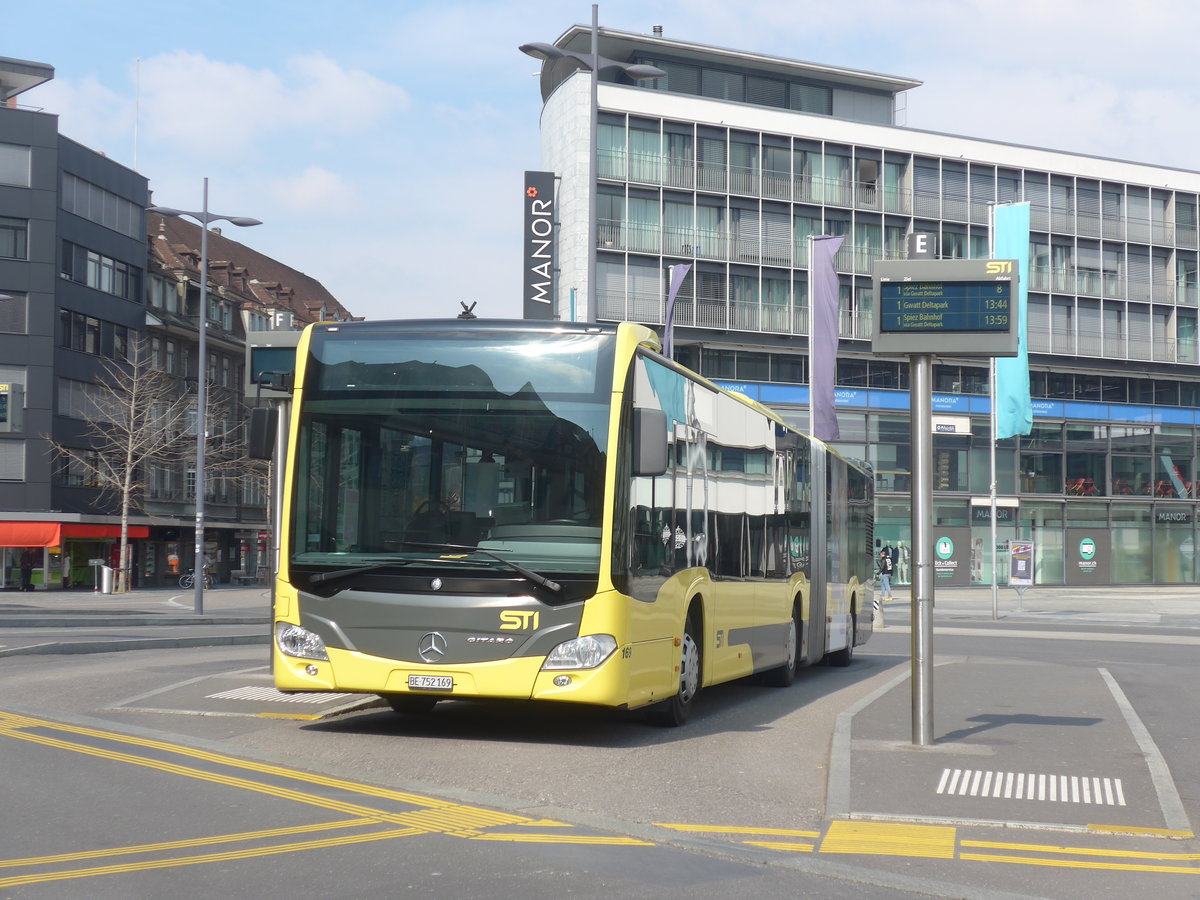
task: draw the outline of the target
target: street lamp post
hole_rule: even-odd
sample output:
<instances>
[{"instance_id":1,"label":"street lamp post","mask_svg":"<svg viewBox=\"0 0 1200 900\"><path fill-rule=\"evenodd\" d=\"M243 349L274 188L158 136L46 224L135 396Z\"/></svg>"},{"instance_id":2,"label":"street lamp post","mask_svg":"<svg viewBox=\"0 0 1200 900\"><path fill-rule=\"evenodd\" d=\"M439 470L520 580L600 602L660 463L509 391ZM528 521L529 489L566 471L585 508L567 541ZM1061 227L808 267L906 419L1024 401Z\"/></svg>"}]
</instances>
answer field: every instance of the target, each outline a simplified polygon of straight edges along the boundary
<instances>
[{"instance_id":1,"label":"street lamp post","mask_svg":"<svg viewBox=\"0 0 1200 900\"><path fill-rule=\"evenodd\" d=\"M207 428L207 354L208 250L209 224L218 221L226 221L241 228L262 224L261 220L245 217L219 215L208 211L208 177L203 180L203 206L201 211L192 211L156 206L149 207L148 211L171 217L187 216L198 221L202 226L200 272L200 305L198 323L197 406L195 484L195 534L193 576L194 612L198 615L203 614L203 591L207 565L204 549L205 509L205 463Z\"/></svg>"},{"instance_id":2,"label":"street lamp post","mask_svg":"<svg viewBox=\"0 0 1200 900\"><path fill-rule=\"evenodd\" d=\"M519 49L525 54L549 64L564 59L572 60L578 68L590 72L588 204L587 215L587 275L588 319L594 321L596 317L597 184L598 180L598 88L600 71L616 70L637 81L656 79L667 75L666 70L647 64L627 63L600 56L599 45L598 4L592 4L590 53L586 54L562 49L552 44L537 42L520 45Z\"/></svg>"}]
</instances>

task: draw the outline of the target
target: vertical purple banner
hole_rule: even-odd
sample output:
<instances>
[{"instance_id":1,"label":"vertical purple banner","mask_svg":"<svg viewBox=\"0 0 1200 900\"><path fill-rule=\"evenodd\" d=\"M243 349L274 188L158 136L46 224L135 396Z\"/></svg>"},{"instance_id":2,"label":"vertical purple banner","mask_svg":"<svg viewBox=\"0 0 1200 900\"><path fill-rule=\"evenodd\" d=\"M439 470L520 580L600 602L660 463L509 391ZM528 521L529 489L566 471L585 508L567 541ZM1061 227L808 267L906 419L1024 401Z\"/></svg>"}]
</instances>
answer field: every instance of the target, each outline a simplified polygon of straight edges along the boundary
<instances>
[{"instance_id":1,"label":"vertical purple banner","mask_svg":"<svg viewBox=\"0 0 1200 900\"><path fill-rule=\"evenodd\" d=\"M834 400L839 336L839 284L834 259L843 241L843 236L812 236L811 241L810 268L810 419L812 436L824 441L837 440L840 436Z\"/></svg>"},{"instance_id":2,"label":"vertical purple banner","mask_svg":"<svg viewBox=\"0 0 1200 900\"><path fill-rule=\"evenodd\" d=\"M555 177L553 172L526 171L524 185L523 277L523 318L528 319L552 319L556 317L554 299L555 190Z\"/></svg>"},{"instance_id":3,"label":"vertical purple banner","mask_svg":"<svg viewBox=\"0 0 1200 900\"><path fill-rule=\"evenodd\" d=\"M673 338L673 323L674 305L679 289L691 268L691 264L677 264L669 267L670 279L665 316L664 337L664 355L673 360L674 343Z\"/></svg>"}]
</instances>

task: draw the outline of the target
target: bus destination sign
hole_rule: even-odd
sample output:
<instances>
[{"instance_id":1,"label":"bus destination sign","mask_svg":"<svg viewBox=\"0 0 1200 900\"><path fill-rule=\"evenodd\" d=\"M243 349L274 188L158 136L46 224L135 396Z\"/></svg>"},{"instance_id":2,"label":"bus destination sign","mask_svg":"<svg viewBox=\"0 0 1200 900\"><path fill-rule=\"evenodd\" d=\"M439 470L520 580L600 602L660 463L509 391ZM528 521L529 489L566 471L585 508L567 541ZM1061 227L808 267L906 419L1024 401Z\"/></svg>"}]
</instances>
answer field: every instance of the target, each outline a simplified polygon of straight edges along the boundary
<instances>
[{"instance_id":1,"label":"bus destination sign","mask_svg":"<svg viewBox=\"0 0 1200 900\"><path fill-rule=\"evenodd\" d=\"M874 281L878 303L871 348L875 353L905 353L993 357L1015 356L1017 352L1019 267L1016 260L911 260L903 261L881 261L875 264Z\"/></svg>"}]
</instances>

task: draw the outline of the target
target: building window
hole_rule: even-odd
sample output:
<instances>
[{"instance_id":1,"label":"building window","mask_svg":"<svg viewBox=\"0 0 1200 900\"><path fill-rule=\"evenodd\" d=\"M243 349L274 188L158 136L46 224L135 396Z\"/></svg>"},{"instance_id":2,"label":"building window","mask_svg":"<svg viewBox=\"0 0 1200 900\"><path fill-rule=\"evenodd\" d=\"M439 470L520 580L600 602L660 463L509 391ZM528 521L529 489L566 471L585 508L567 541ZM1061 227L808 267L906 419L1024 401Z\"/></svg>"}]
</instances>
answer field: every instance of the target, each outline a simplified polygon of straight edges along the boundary
<instances>
[{"instance_id":1,"label":"building window","mask_svg":"<svg viewBox=\"0 0 1200 900\"><path fill-rule=\"evenodd\" d=\"M0 183L28 187L30 183L30 167L31 147L5 143L0 143Z\"/></svg>"},{"instance_id":2,"label":"building window","mask_svg":"<svg viewBox=\"0 0 1200 900\"><path fill-rule=\"evenodd\" d=\"M62 245L61 274L72 281L125 299L140 300L140 270L129 264L65 241Z\"/></svg>"},{"instance_id":3,"label":"building window","mask_svg":"<svg viewBox=\"0 0 1200 900\"><path fill-rule=\"evenodd\" d=\"M0 301L0 333L8 333L23 334L27 332L27 298L22 294L11 291L0 290L0 293L7 293L11 299Z\"/></svg>"},{"instance_id":4,"label":"building window","mask_svg":"<svg viewBox=\"0 0 1200 900\"><path fill-rule=\"evenodd\" d=\"M27 259L27 243L28 221L24 219L4 216L0 216L0 257L15 259Z\"/></svg>"},{"instance_id":5,"label":"building window","mask_svg":"<svg viewBox=\"0 0 1200 900\"><path fill-rule=\"evenodd\" d=\"M132 238L144 239L143 220L143 207L65 171L62 176L62 205L63 209Z\"/></svg>"},{"instance_id":6,"label":"building window","mask_svg":"<svg viewBox=\"0 0 1200 900\"><path fill-rule=\"evenodd\" d=\"M24 467L25 453L25 441L0 441L0 481L24 481L25 475Z\"/></svg>"}]
</instances>

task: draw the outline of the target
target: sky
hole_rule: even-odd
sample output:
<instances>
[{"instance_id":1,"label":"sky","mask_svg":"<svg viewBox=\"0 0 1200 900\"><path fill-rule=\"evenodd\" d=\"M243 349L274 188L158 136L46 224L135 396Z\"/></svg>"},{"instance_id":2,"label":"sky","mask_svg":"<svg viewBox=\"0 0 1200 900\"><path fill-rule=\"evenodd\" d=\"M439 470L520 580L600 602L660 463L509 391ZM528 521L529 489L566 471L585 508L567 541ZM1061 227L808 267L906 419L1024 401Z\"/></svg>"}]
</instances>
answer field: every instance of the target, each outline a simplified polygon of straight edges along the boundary
<instances>
[{"instance_id":1,"label":"sky","mask_svg":"<svg viewBox=\"0 0 1200 900\"><path fill-rule=\"evenodd\" d=\"M19 96L18 102L59 115L61 133L147 175L155 204L199 210L207 176L210 213L260 218L265 224L245 231L228 226L225 234L321 281L353 315L374 319L456 315L461 301L477 303L477 315L519 317L522 172L540 168L538 65L516 49L522 42L552 41L574 23L591 23L591 3L556 0L341 0L338 4L308 0L195 0L183 6L127 0L45 0L5 9L0 55L54 65L55 80ZM1200 80L1194 63L1200 8L1193 0L844 0L828 5L769 0L608 0L599 4L600 26L646 34L659 24L667 37L921 80L923 85L907 93L902 123L910 127L1194 170L1200 169Z\"/></svg>"}]
</instances>

